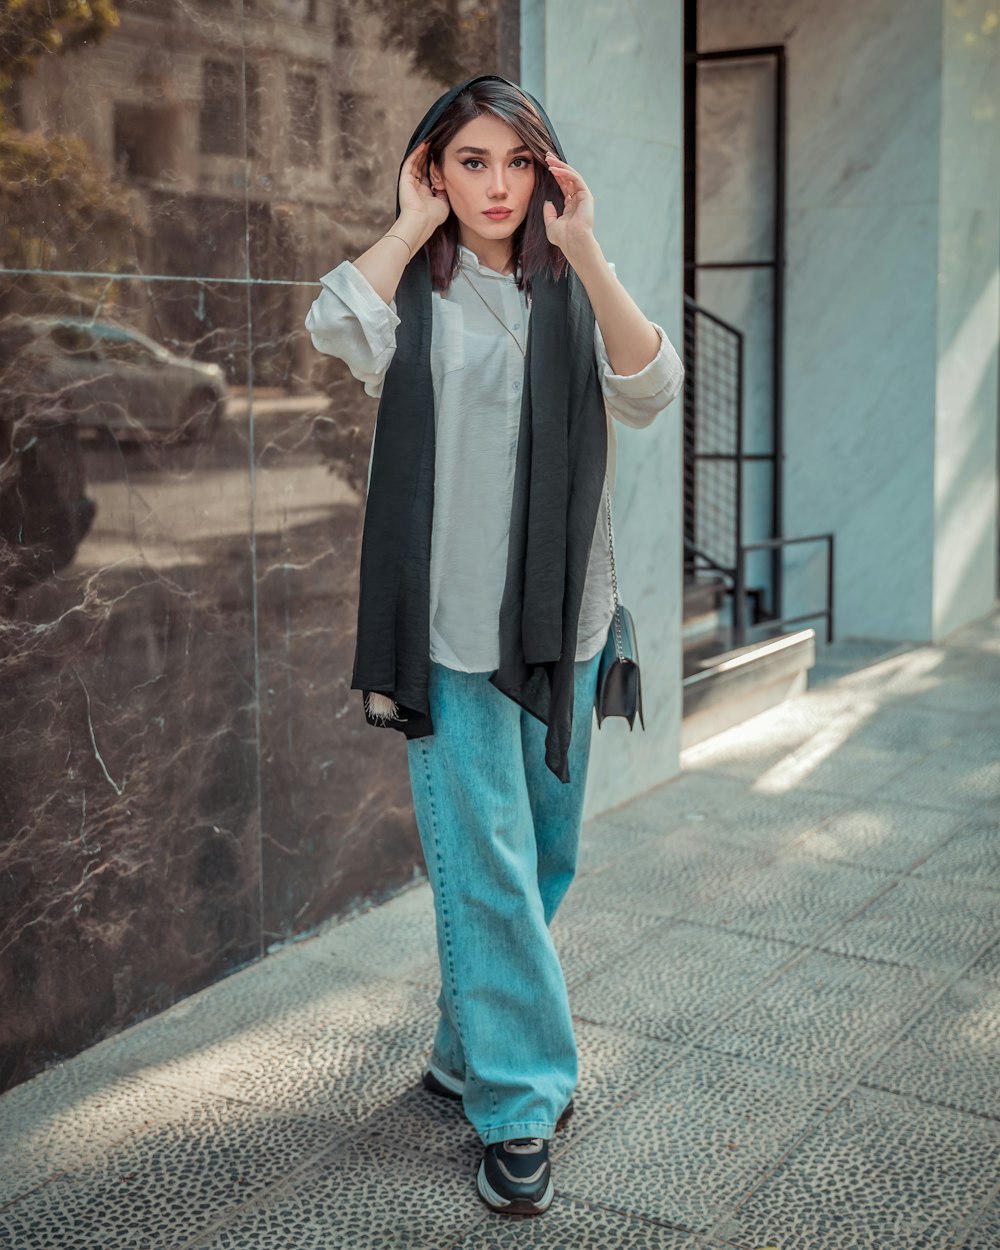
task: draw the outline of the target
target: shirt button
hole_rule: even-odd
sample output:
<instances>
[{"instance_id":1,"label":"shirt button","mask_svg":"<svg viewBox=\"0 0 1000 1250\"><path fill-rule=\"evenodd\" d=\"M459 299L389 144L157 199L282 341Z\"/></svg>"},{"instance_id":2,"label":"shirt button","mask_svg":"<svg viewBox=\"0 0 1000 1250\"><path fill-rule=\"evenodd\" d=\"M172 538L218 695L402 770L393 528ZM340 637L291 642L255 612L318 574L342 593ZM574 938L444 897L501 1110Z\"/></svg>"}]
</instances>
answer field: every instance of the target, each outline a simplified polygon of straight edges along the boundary
<instances>
[{"instance_id":1,"label":"shirt button","mask_svg":"<svg viewBox=\"0 0 1000 1250\"><path fill-rule=\"evenodd\" d=\"M514 391L516 391L520 389L520 382L516 381L513 383L513 387Z\"/></svg>"},{"instance_id":2,"label":"shirt button","mask_svg":"<svg viewBox=\"0 0 1000 1250\"><path fill-rule=\"evenodd\" d=\"M520 324L519 322L515 322L512 327L515 331L516 330L520 329Z\"/></svg>"}]
</instances>

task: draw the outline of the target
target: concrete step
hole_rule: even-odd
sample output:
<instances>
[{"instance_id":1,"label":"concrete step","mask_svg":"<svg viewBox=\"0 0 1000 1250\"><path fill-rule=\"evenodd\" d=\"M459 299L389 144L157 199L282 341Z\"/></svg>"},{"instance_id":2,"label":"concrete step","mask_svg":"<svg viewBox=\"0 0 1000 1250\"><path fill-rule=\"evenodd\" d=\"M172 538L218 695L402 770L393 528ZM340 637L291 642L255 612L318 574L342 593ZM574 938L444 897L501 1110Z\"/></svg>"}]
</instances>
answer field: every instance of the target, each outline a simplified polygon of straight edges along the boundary
<instances>
[{"instance_id":1,"label":"concrete step","mask_svg":"<svg viewBox=\"0 0 1000 1250\"><path fill-rule=\"evenodd\" d=\"M772 626L762 625L749 629L749 641L735 646L731 628L722 628L712 636L693 640L684 647L682 749L692 746L806 690L808 670L816 663L815 630L810 628L786 632Z\"/></svg>"}]
</instances>

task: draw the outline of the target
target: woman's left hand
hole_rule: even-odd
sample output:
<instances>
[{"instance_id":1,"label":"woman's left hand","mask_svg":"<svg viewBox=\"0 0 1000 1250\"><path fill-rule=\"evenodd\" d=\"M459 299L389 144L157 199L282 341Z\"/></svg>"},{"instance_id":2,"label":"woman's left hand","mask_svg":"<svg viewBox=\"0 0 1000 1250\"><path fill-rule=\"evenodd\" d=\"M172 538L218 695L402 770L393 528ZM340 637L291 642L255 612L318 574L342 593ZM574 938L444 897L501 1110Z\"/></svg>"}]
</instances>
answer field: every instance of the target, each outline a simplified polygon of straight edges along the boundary
<instances>
[{"instance_id":1,"label":"woman's left hand","mask_svg":"<svg viewBox=\"0 0 1000 1250\"><path fill-rule=\"evenodd\" d=\"M547 237L551 243L559 247L572 263L573 249L582 242L593 237L594 217L594 199L586 184L578 172L549 151L546 155L547 167L557 181L564 198L564 208L561 216L552 201L546 200L543 209L543 214Z\"/></svg>"}]
</instances>

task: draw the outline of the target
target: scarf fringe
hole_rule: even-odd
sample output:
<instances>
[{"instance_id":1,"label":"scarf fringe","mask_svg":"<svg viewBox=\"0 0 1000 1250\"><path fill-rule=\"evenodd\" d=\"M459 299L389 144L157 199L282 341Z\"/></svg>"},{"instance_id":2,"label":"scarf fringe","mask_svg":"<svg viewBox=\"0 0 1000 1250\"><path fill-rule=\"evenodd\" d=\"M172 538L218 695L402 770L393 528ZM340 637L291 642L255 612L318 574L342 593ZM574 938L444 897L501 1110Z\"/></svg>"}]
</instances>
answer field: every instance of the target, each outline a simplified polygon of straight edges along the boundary
<instances>
[{"instance_id":1,"label":"scarf fringe","mask_svg":"<svg viewBox=\"0 0 1000 1250\"><path fill-rule=\"evenodd\" d=\"M366 711L369 717L374 720L381 726L392 720L404 720L399 713L398 704L388 696L374 692L369 692L365 695L364 702Z\"/></svg>"}]
</instances>

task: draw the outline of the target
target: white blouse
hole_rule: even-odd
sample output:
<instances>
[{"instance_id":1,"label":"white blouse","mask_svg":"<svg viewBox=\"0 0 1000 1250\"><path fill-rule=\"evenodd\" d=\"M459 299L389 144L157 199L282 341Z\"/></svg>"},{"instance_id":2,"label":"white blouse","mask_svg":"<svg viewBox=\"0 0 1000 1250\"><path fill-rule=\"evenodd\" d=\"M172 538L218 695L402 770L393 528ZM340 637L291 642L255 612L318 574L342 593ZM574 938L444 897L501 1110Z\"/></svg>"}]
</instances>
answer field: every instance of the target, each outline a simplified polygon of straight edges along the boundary
<instances>
[{"instance_id":1,"label":"white blouse","mask_svg":"<svg viewBox=\"0 0 1000 1250\"><path fill-rule=\"evenodd\" d=\"M431 368L435 402L435 472L430 571L430 659L449 668L467 672L493 672L499 665L498 617L505 576L524 362L530 303L513 278L483 266L469 248L459 245L461 270L447 292L433 292ZM388 305L349 260L321 278L321 291L304 321L317 350L342 358L370 396L378 397L395 348L395 329L400 323L394 300ZM608 479L613 491L616 465L614 418L636 429L645 426L678 395L685 374L680 358L661 327L652 322L661 339L658 354L636 375L617 375L611 369L601 332L595 321L595 348L608 418ZM613 611L606 503L601 497L580 613L576 660L590 659L604 646Z\"/></svg>"}]
</instances>

